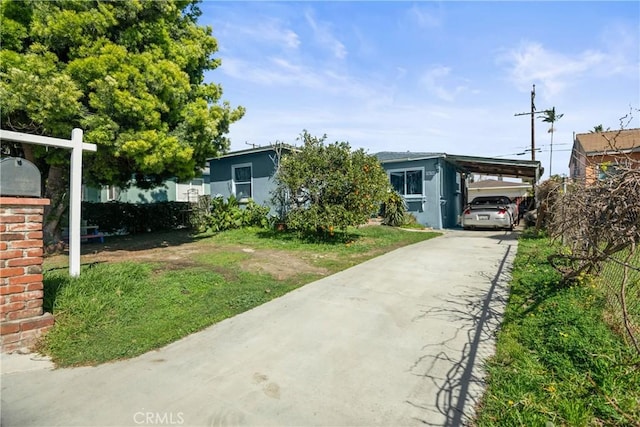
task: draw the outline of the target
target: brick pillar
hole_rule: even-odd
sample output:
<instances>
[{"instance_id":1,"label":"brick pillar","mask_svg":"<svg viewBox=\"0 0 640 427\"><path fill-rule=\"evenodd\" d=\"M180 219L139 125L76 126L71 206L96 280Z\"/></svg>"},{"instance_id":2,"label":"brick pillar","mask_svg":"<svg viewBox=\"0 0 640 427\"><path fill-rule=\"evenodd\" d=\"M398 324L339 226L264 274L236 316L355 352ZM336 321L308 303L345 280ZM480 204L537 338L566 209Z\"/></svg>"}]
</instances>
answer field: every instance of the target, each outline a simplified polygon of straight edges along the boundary
<instances>
[{"instance_id":1,"label":"brick pillar","mask_svg":"<svg viewBox=\"0 0 640 427\"><path fill-rule=\"evenodd\" d=\"M0 348L0 352L12 352L17 350L30 348L44 332L51 328L54 322L53 316L49 313L43 313L43 277L42 273L43 251L43 236L42 227L44 206L49 204L49 199L9 197L0 197Z\"/></svg>"}]
</instances>

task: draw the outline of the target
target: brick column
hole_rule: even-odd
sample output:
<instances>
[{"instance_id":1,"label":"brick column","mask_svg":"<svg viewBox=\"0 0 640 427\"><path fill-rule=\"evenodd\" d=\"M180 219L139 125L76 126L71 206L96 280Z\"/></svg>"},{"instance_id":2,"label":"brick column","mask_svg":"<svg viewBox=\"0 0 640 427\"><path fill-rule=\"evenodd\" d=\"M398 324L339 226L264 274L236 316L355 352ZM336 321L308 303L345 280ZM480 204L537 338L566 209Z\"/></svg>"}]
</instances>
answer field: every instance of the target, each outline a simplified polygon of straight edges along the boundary
<instances>
[{"instance_id":1,"label":"brick column","mask_svg":"<svg viewBox=\"0 0 640 427\"><path fill-rule=\"evenodd\" d=\"M0 342L1 352L12 352L17 350L30 348L44 332L51 328L54 322L53 316L49 313L43 313L43 277L42 273L43 251L43 236L42 227L44 206L49 204L49 199L10 197L0 197Z\"/></svg>"}]
</instances>

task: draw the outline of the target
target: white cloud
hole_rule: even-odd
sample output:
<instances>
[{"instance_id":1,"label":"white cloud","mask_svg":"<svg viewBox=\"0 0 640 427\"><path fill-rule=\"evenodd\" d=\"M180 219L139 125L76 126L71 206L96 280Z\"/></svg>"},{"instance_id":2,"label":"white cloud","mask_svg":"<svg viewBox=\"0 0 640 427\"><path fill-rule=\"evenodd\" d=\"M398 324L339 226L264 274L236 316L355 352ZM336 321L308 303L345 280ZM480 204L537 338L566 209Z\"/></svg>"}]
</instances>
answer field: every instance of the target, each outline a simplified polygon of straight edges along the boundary
<instances>
[{"instance_id":1,"label":"white cloud","mask_svg":"<svg viewBox=\"0 0 640 427\"><path fill-rule=\"evenodd\" d=\"M330 95L337 99L355 99L362 105L373 105L388 104L392 97L393 88L383 83L358 79L348 74L327 68L321 69L278 56L273 56L260 61L229 57L225 57L222 65L218 70L235 79L265 87L277 87L294 89L300 93L313 93L316 100L328 95Z\"/></svg>"},{"instance_id":2,"label":"white cloud","mask_svg":"<svg viewBox=\"0 0 640 427\"><path fill-rule=\"evenodd\" d=\"M447 88L446 84L448 80L452 80L451 75L451 68L444 66L438 65L426 71L421 77L420 82L428 91L436 95L440 99L449 102L453 102L458 95L466 91L468 87L459 84L452 88Z\"/></svg>"},{"instance_id":3,"label":"white cloud","mask_svg":"<svg viewBox=\"0 0 640 427\"><path fill-rule=\"evenodd\" d=\"M265 62L250 61L238 58L226 57L222 65L219 69L229 76L239 80L266 86L300 86L310 88L318 88L323 86L324 84L320 76L316 73L307 71L303 66L297 65L284 58L278 57L265 58Z\"/></svg>"},{"instance_id":4,"label":"white cloud","mask_svg":"<svg viewBox=\"0 0 640 427\"><path fill-rule=\"evenodd\" d=\"M305 17L309 25L314 32L314 36L318 44L324 48L332 52L333 56L339 59L344 59L347 55L347 49L343 43L339 41L337 37L333 35L329 24L316 21L311 11L305 12Z\"/></svg>"},{"instance_id":5,"label":"white cloud","mask_svg":"<svg viewBox=\"0 0 640 427\"><path fill-rule=\"evenodd\" d=\"M279 49L294 50L300 46L301 42L298 34L289 28L280 20L273 18L260 19L260 22L243 23L243 25L229 22L225 22L216 32L221 40L225 40L229 37L233 37L236 44L245 43L262 45L266 44Z\"/></svg>"},{"instance_id":6,"label":"white cloud","mask_svg":"<svg viewBox=\"0 0 640 427\"><path fill-rule=\"evenodd\" d=\"M547 98L560 94L580 80L586 78L610 76L610 75L632 71L623 55L597 50L586 50L579 53L569 54L560 53L546 48L541 44L536 42L525 42L516 48L511 49L498 59L508 64L509 78L523 91L530 87L533 81L543 88ZM636 64L634 72L639 72Z\"/></svg>"},{"instance_id":7,"label":"white cloud","mask_svg":"<svg viewBox=\"0 0 640 427\"><path fill-rule=\"evenodd\" d=\"M440 9L436 10L431 7L413 5L407 12L410 20L415 23L421 28L426 28L431 29L440 27L442 24L442 14Z\"/></svg>"}]
</instances>

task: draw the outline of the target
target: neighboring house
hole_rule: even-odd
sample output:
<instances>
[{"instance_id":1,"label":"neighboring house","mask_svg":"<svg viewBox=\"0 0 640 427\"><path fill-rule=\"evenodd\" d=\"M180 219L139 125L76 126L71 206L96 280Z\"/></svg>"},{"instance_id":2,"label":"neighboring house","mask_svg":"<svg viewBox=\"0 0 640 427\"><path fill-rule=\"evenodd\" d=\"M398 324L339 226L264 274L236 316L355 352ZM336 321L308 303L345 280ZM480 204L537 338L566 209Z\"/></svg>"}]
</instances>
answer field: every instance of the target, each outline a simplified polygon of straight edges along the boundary
<instances>
[{"instance_id":1,"label":"neighboring house","mask_svg":"<svg viewBox=\"0 0 640 427\"><path fill-rule=\"evenodd\" d=\"M124 189L114 186L106 186L99 188L84 186L83 195L83 201L94 202L106 202L115 201L131 203L147 203L173 201L184 202L197 202L200 196L210 194L210 179L209 168L205 167L201 176L186 182L178 182L177 179L170 179L164 182L161 186L151 189L146 190L133 186Z\"/></svg>"},{"instance_id":2,"label":"neighboring house","mask_svg":"<svg viewBox=\"0 0 640 427\"><path fill-rule=\"evenodd\" d=\"M468 201L472 201L474 197L489 196L506 196L513 200L527 197L532 189L532 185L530 183L522 182L514 182L491 179L485 179L468 184Z\"/></svg>"},{"instance_id":3,"label":"neighboring house","mask_svg":"<svg viewBox=\"0 0 640 427\"><path fill-rule=\"evenodd\" d=\"M596 132L575 135L569 166L571 179L583 180L587 185L605 177L605 171L617 164L624 164L631 163L640 164L640 129L629 129L616 131Z\"/></svg>"},{"instance_id":4,"label":"neighboring house","mask_svg":"<svg viewBox=\"0 0 640 427\"><path fill-rule=\"evenodd\" d=\"M526 177L536 181L541 174L539 162L498 159L463 156L456 156L440 153L381 152L376 155L389 177L390 183L406 200L409 211L416 216L419 223L437 229L456 227L466 200L467 190L466 179L473 173ZM233 152L210 160L211 180L211 196L221 195L226 198L232 195L241 200L251 198L259 204L271 205L272 192L275 187L273 177L277 169L279 157L278 149L286 153L296 149L295 147L279 145L255 148Z\"/></svg>"},{"instance_id":5,"label":"neighboring house","mask_svg":"<svg viewBox=\"0 0 640 427\"><path fill-rule=\"evenodd\" d=\"M283 144L278 144L269 146L253 148L229 153L209 160L209 164L211 172L210 194L214 197L220 195L227 198L232 194L241 202L252 198L256 203L263 205L271 205L272 192L275 187L275 183L273 179L281 155L291 152L296 148Z\"/></svg>"}]
</instances>

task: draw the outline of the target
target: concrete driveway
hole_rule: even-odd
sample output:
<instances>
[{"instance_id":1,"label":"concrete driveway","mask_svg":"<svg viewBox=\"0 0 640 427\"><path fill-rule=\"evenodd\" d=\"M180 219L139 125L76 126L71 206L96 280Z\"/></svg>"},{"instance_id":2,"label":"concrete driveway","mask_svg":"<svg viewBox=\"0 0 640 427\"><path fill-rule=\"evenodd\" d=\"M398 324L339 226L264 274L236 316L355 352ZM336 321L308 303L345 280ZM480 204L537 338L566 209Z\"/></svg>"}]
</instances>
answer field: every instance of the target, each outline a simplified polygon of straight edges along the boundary
<instances>
[{"instance_id":1,"label":"concrete driveway","mask_svg":"<svg viewBox=\"0 0 640 427\"><path fill-rule=\"evenodd\" d=\"M517 243L513 233L485 231L448 231L444 236L406 247L308 285L268 303L167 346L134 359L93 367L51 370L45 366L32 370L14 369L9 358L3 358L1 426L48 426L233 425L284 426L461 425L470 415L483 390L482 362L493 353L494 336L506 301L509 273Z\"/></svg>"}]
</instances>

